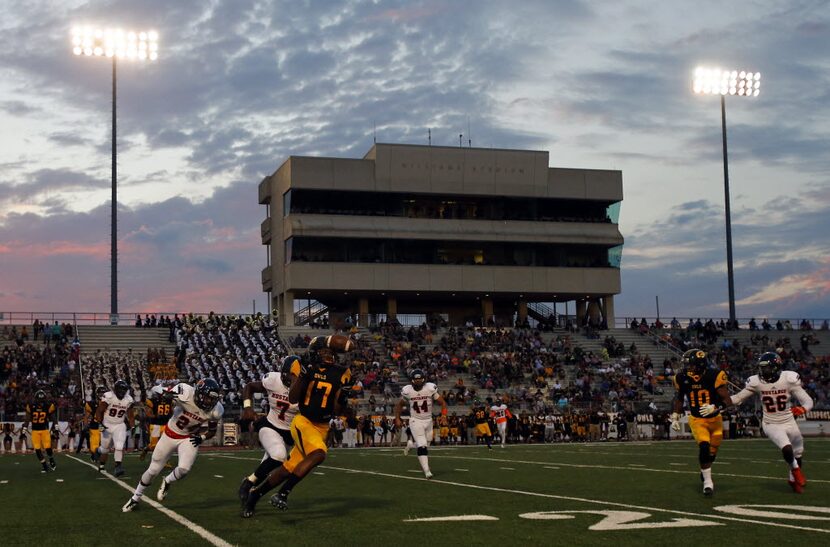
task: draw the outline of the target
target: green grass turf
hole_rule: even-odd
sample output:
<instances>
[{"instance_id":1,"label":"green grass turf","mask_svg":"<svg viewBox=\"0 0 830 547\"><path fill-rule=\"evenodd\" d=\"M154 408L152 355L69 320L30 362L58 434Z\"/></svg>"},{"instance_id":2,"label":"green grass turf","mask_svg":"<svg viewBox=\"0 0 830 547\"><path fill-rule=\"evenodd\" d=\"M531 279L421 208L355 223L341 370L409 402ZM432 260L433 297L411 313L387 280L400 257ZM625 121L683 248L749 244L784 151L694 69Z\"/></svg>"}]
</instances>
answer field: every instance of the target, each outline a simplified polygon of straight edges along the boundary
<instances>
[{"instance_id":1,"label":"green grass turf","mask_svg":"<svg viewBox=\"0 0 830 547\"><path fill-rule=\"evenodd\" d=\"M809 483L803 495L794 494L786 483L786 468L776 448L767 440L725 441L714 467L715 497L702 497L694 442L614 443L515 446L489 451L484 447L433 448L429 451L434 480L424 481L413 450L407 458L397 449L332 450L325 464L293 490L288 512L277 512L263 498L253 519L241 520L236 493L241 478L256 467L260 454L254 451L202 451L189 477L174 485L164 505L233 545L287 544L292 545L423 544L452 545L595 545L613 542L619 545L662 545L697 544L728 545L819 544L830 542L830 439L806 439L805 470ZM156 545L161 541L184 545L206 545L202 538L142 501L141 510L125 515L119 510L131 493L89 467L60 454L56 473L42 474L34 456L0 456L0 508L3 545ZM578 513L565 520L531 520L518 516L525 512L570 511L637 511L651 515L639 522L661 523L684 517L721 524L717 526L597 531L588 529L602 520L603 515ZM826 514L799 512L816 520L742 516L715 511L714 506L739 504L799 505L825 507ZM499 521L467 522L409 522L405 519L469 514L490 515ZM147 464L128 454L126 483L133 487ZM160 476L147 492L154 497ZM739 518L733 522L715 516Z\"/></svg>"}]
</instances>

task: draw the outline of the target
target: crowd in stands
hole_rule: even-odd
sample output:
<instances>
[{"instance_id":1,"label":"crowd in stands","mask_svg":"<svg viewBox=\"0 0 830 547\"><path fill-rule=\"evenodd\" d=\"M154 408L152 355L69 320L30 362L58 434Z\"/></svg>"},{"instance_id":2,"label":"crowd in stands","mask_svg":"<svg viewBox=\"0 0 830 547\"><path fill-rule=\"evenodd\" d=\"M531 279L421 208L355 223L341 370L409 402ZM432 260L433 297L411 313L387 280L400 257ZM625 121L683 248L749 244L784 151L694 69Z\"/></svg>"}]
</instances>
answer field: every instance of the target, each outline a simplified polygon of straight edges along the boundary
<instances>
[{"instance_id":1,"label":"crowd in stands","mask_svg":"<svg viewBox=\"0 0 830 547\"><path fill-rule=\"evenodd\" d=\"M763 352L774 351L780 355L790 369L798 371L805 387L820 407L830 405L830 357L815 355L814 350L819 343L812 324L806 320L800 321L798 330L794 330L789 320L777 320L774 326L765 318L759 326L753 317L748 324L749 338L742 342L741 337L736 336L734 325L728 322L708 320L704 323L699 319L692 321L683 329L674 318L667 329L658 321L650 325L645 321L631 323L631 327L641 333L645 322L646 331L656 335L664 342L684 351L693 348L706 349L715 365L728 372L731 378L739 384L756 372L755 361ZM827 320L820 325L819 330L828 331ZM793 343L797 336L797 345Z\"/></svg>"},{"instance_id":2,"label":"crowd in stands","mask_svg":"<svg viewBox=\"0 0 830 547\"><path fill-rule=\"evenodd\" d=\"M680 366L676 357L656 364L642 349L657 339L682 351L696 346L709 352L714 363L739 382L754 372L754 361L761 351L776 350L799 374L820 408L830 405L830 358L813 355L818 340L810 322L801 322L797 331L785 324L749 323L750 337L730 336L736 325L723 321L691 321L684 327L675 319L668 323L633 320L629 327L643 336L643 343L624 345L597 322L550 333L520 323L514 328L465 326L451 327L436 321L406 328L395 322L383 322L367 330L346 321L342 328L356 339L358 349L350 355L355 380L349 395L358 412L358 427L365 427L369 443L371 425L383 440L388 433L390 443L395 433L392 424L372 423L369 417L391 414L412 369L424 369L430 382L435 382L450 407L463 419L474 403L504 400L519 416L528 415L527 430L519 417L515 440L575 440L594 439L591 425L599 425L600 438L609 430L602 416L649 415L657 428L664 426L666 405L671 395L670 379ZM163 348L140 352L100 352L84 356L83 383L89 393L122 377L131 385L136 400L142 400L155 380L181 378L193 383L204 377L214 377L226 393L225 404L232 416L238 408L243 385L277 369L283 356L305 348L316 329L283 342L272 315L238 316L210 314L206 316L188 315L139 317L136 327L169 329L176 348L171 356ZM46 385L62 407L80 406L80 378L75 374L78 346L71 326L35 324L27 327L4 327L0 357L0 409L7 419L22 410L33 391ZM583 327L602 340L598 353L584 350L577 342L577 334ZM614 429L632 428L619 423Z\"/></svg>"},{"instance_id":3,"label":"crowd in stands","mask_svg":"<svg viewBox=\"0 0 830 547\"><path fill-rule=\"evenodd\" d=\"M74 336L74 330L71 324L45 323L35 320L30 329L27 325L17 326L4 325L0 337L0 419L10 418L23 411L32 394L39 389L46 389L56 401L59 408L66 407L79 390L74 378L79 349L78 343Z\"/></svg>"}]
</instances>

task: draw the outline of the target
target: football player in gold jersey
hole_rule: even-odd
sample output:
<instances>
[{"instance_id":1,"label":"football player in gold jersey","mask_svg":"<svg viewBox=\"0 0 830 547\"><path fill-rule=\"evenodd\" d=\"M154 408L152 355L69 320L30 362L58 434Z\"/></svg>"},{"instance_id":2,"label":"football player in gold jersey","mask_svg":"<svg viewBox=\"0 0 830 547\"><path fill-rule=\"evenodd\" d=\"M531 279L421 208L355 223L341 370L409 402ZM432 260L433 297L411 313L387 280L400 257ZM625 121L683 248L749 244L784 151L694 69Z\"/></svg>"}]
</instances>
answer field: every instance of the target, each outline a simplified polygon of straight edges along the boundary
<instances>
[{"instance_id":1,"label":"football player in gold jersey","mask_svg":"<svg viewBox=\"0 0 830 547\"><path fill-rule=\"evenodd\" d=\"M139 456L140 461L144 461L148 452L154 449L165 430L167 422L173 413L173 405L169 400L165 400L163 396L164 388L160 385L152 387L149 395L145 401L145 415L149 422L149 443L142 451Z\"/></svg>"},{"instance_id":2,"label":"football player in gold jersey","mask_svg":"<svg viewBox=\"0 0 830 547\"><path fill-rule=\"evenodd\" d=\"M347 398L342 386L350 384L351 378L350 363L338 364L335 351L352 351L355 343L343 335L317 336L309 344L307 354L301 358L302 366L299 377L291 383L288 396L290 404L299 404L298 412L291 424L291 433L294 444L288 459L262 482L250 490L247 500L241 514L244 519L254 515L256 504L267 492L283 483L281 490L271 498L271 504L280 510L286 510L288 497L293 488L317 466L325 461L327 453L326 439L331 418L335 415L348 415Z\"/></svg>"},{"instance_id":3,"label":"football player in gold jersey","mask_svg":"<svg viewBox=\"0 0 830 547\"><path fill-rule=\"evenodd\" d=\"M730 401L727 387L728 381L726 373L711 367L706 352L698 349L693 349L685 352L682 358L683 369L675 375L673 381L676 392L671 419L674 431L680 431L680 413L682 412L684 399L688 401L690 410L689 425L699 449L699 460L703 485L703 492L706 497L713 495L714 487L711 475L711 467L715 459L723 437L723 421L719 408Z\"/></svg>"},{"instance_id":4,"label":"football player in gold jersey","mask_svg":"<svg viewBox=\"0 0 830 547\"><path fill-rule=\"evenodd\" d=\"M34 393L33 403L26 405L26 417L23 426L25 430L31 421L31 436L33 448L38 459L42 466L42 473L55 470L56 466L51 445L51 437L49 425L50 419L57 428L57 421L55 416L56 406L49 401L44 390L39 390ZM48 458L48 466L43 454L44 449Z\"/></svg>"},{"instance_id":5,"label":"football player in gold jersey","mask_svg":"<svg viewBox=\"0 0 830 547\"><path fill-rule=\"evenodd\" d=\"M487 445L488 449L492 450L492 433L488 421L489 413L484 405L481 401L476 400L475 405L472 410L475 421L475 434L477 438L483 437Z\"/></svg>"}]
</instances>

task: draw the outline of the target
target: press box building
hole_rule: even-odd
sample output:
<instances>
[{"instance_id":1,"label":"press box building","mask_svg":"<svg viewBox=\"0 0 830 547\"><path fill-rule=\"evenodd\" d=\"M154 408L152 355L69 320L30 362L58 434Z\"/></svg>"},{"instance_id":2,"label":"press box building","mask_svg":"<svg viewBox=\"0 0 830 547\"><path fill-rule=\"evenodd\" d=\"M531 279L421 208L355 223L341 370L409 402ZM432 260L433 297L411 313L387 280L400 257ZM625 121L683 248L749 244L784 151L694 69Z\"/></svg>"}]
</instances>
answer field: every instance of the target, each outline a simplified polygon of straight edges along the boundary
<instances>
[{"instance_id":1,"label":"press box building","mask_svg":"<svg viewBox=\"0 0 830 547\"><path fill-rule=\"evenodd\" d=\"M392 318L404 314L444 314L454 325L466 321L507 323L517 318L545 316L550 310L535 303L572 302L577 316L601 315L613 326L614 296L620 292L620 260L623 238L616 223L623 194L621 171L549 167L549 152L540 151L386 144L375 144L362 159L292 156L259 183L259 203L266 205L267 217L261 224L262 243L267 246L267 265L262 271L262 286L284 326L304 322L326 308L333 314L359 314L362 323L376 313Z\"/></svg>"}]
</instances>

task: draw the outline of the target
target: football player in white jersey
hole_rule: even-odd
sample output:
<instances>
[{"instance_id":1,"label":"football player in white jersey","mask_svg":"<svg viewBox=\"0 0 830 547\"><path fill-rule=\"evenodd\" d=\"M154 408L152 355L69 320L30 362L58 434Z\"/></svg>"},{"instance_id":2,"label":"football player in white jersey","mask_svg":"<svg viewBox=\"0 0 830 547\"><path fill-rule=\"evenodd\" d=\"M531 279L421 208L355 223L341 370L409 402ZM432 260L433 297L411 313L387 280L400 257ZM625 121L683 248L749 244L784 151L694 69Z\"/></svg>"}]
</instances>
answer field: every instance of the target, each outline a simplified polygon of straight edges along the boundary
<instances>
[{"instance_id":1,"label":"football player in white jersey","mask_svg":"<svg viewBox=\"0 0 830 547\"><path fill-rule=\"evenodd\" d=\"M251 488L264 480L272 470L277 469L286 459L290 449L294 444L290 430L291 422L298 411L298 404L291 404L288 399L289 389L292 381L299 377L301 366L300 357L291 355L284 358L279 372L269 372L261 381L248 383L243 390L243 419L253 420L255 416L251 398L255 392L267 393L269 408L267 416L261 418L254 423L260 443L265 450L261 463L255 471L244 479L239 490L239 498L244 507Z\"/></svg>"},{"instance_id":2,"label":"football player in white jersey","mask_svg":"<svg viewBox=\"0 0 830 547\"><path fill-rule=\"evenodd\" d=\"M181 382L165 391L164 396L175 405L173 414L167 424L163 435L154 449L150 465L141 477L133 495L122 508L122 512L129 512L136 508L141 497L146 489L160 472L175 451L178 455L178 464L163 480L156 496L159 501L163 501L168 494L172 483L185 477L191 469L197 455L199 445L216 434L219 421L222 417L224 410L220 401L222 396L220 387L215 380L209 378L200 380L195 387Z\"/></svg>"},{"instance_id":3,"label":"football player in white jersey","mask_svg":"<svg viewBox=\"0 0 830 547\"><path fill-rule=\"evenodd\" d=\"M504 402L496 399L490 409L490 417L495 420L501 441L501 447L505 449L507 433L507 425L508 419L512 417L512 415Z\"/></svg>"},{"instance_id":4,"label":"football player in white jersey","mask_svg":"<svg viewBox=\"0 0 830 547\"><path fill-rule=\"evenodd\" d=\"M803 388L798 374L794 371L782 371L783 364L780 356L773 352L767 352L760 356L758 363L758 374L752 376L747 380L745 388L731 397L731 404L738 405L756 395L760 397L763 409L763 431L772 442L780 449L789 469L788 483L796 493L802 493L806 480L801 469L804 446L803 437L794 417L804 415L813 408L813 401Z\"/></svg>"},{"instance_id":5,"label":"football player in white jersey","mask_svg":"<svg viewBox=\"0 0 830 547\"><path fill-rule=\"evenodd\" d=\"M135 417L132 407L134 401L129 392L129 384L123 380L118 380L114 385L112 390L105 393L101 399L96 410L95 419L100 425L101 433L100 445L93 455L93 460L98 462L98 471L104 471L110 448L114 446L115 477L122 476L125 472L122 465L124 448L125 448L128 435L128 429L125 419L129 422L129 429L133 429Z\"/></svg>"},{"instance_id":6,"label":"football player in white jersey","mask_svg":"<svg viewBox=\"0 0 830 547\"><path fill-rule=\"evenodd\" d=\"M410 375L411 383L403 388L400 399L395 408L395 423L398 428L402 427L401 413L404 405L408 402L410 409L409 429L413 438L408 440L405 452L413 445L417 447L418 459L427 480L433 476L429 468L427 448L433 437L433 420L432 411L433 401L438 402L442 407L441 414L447 416L447 406L434 383L426 382L426 374L421 369L414 369Z\"/></svg>"}]
</instances>

